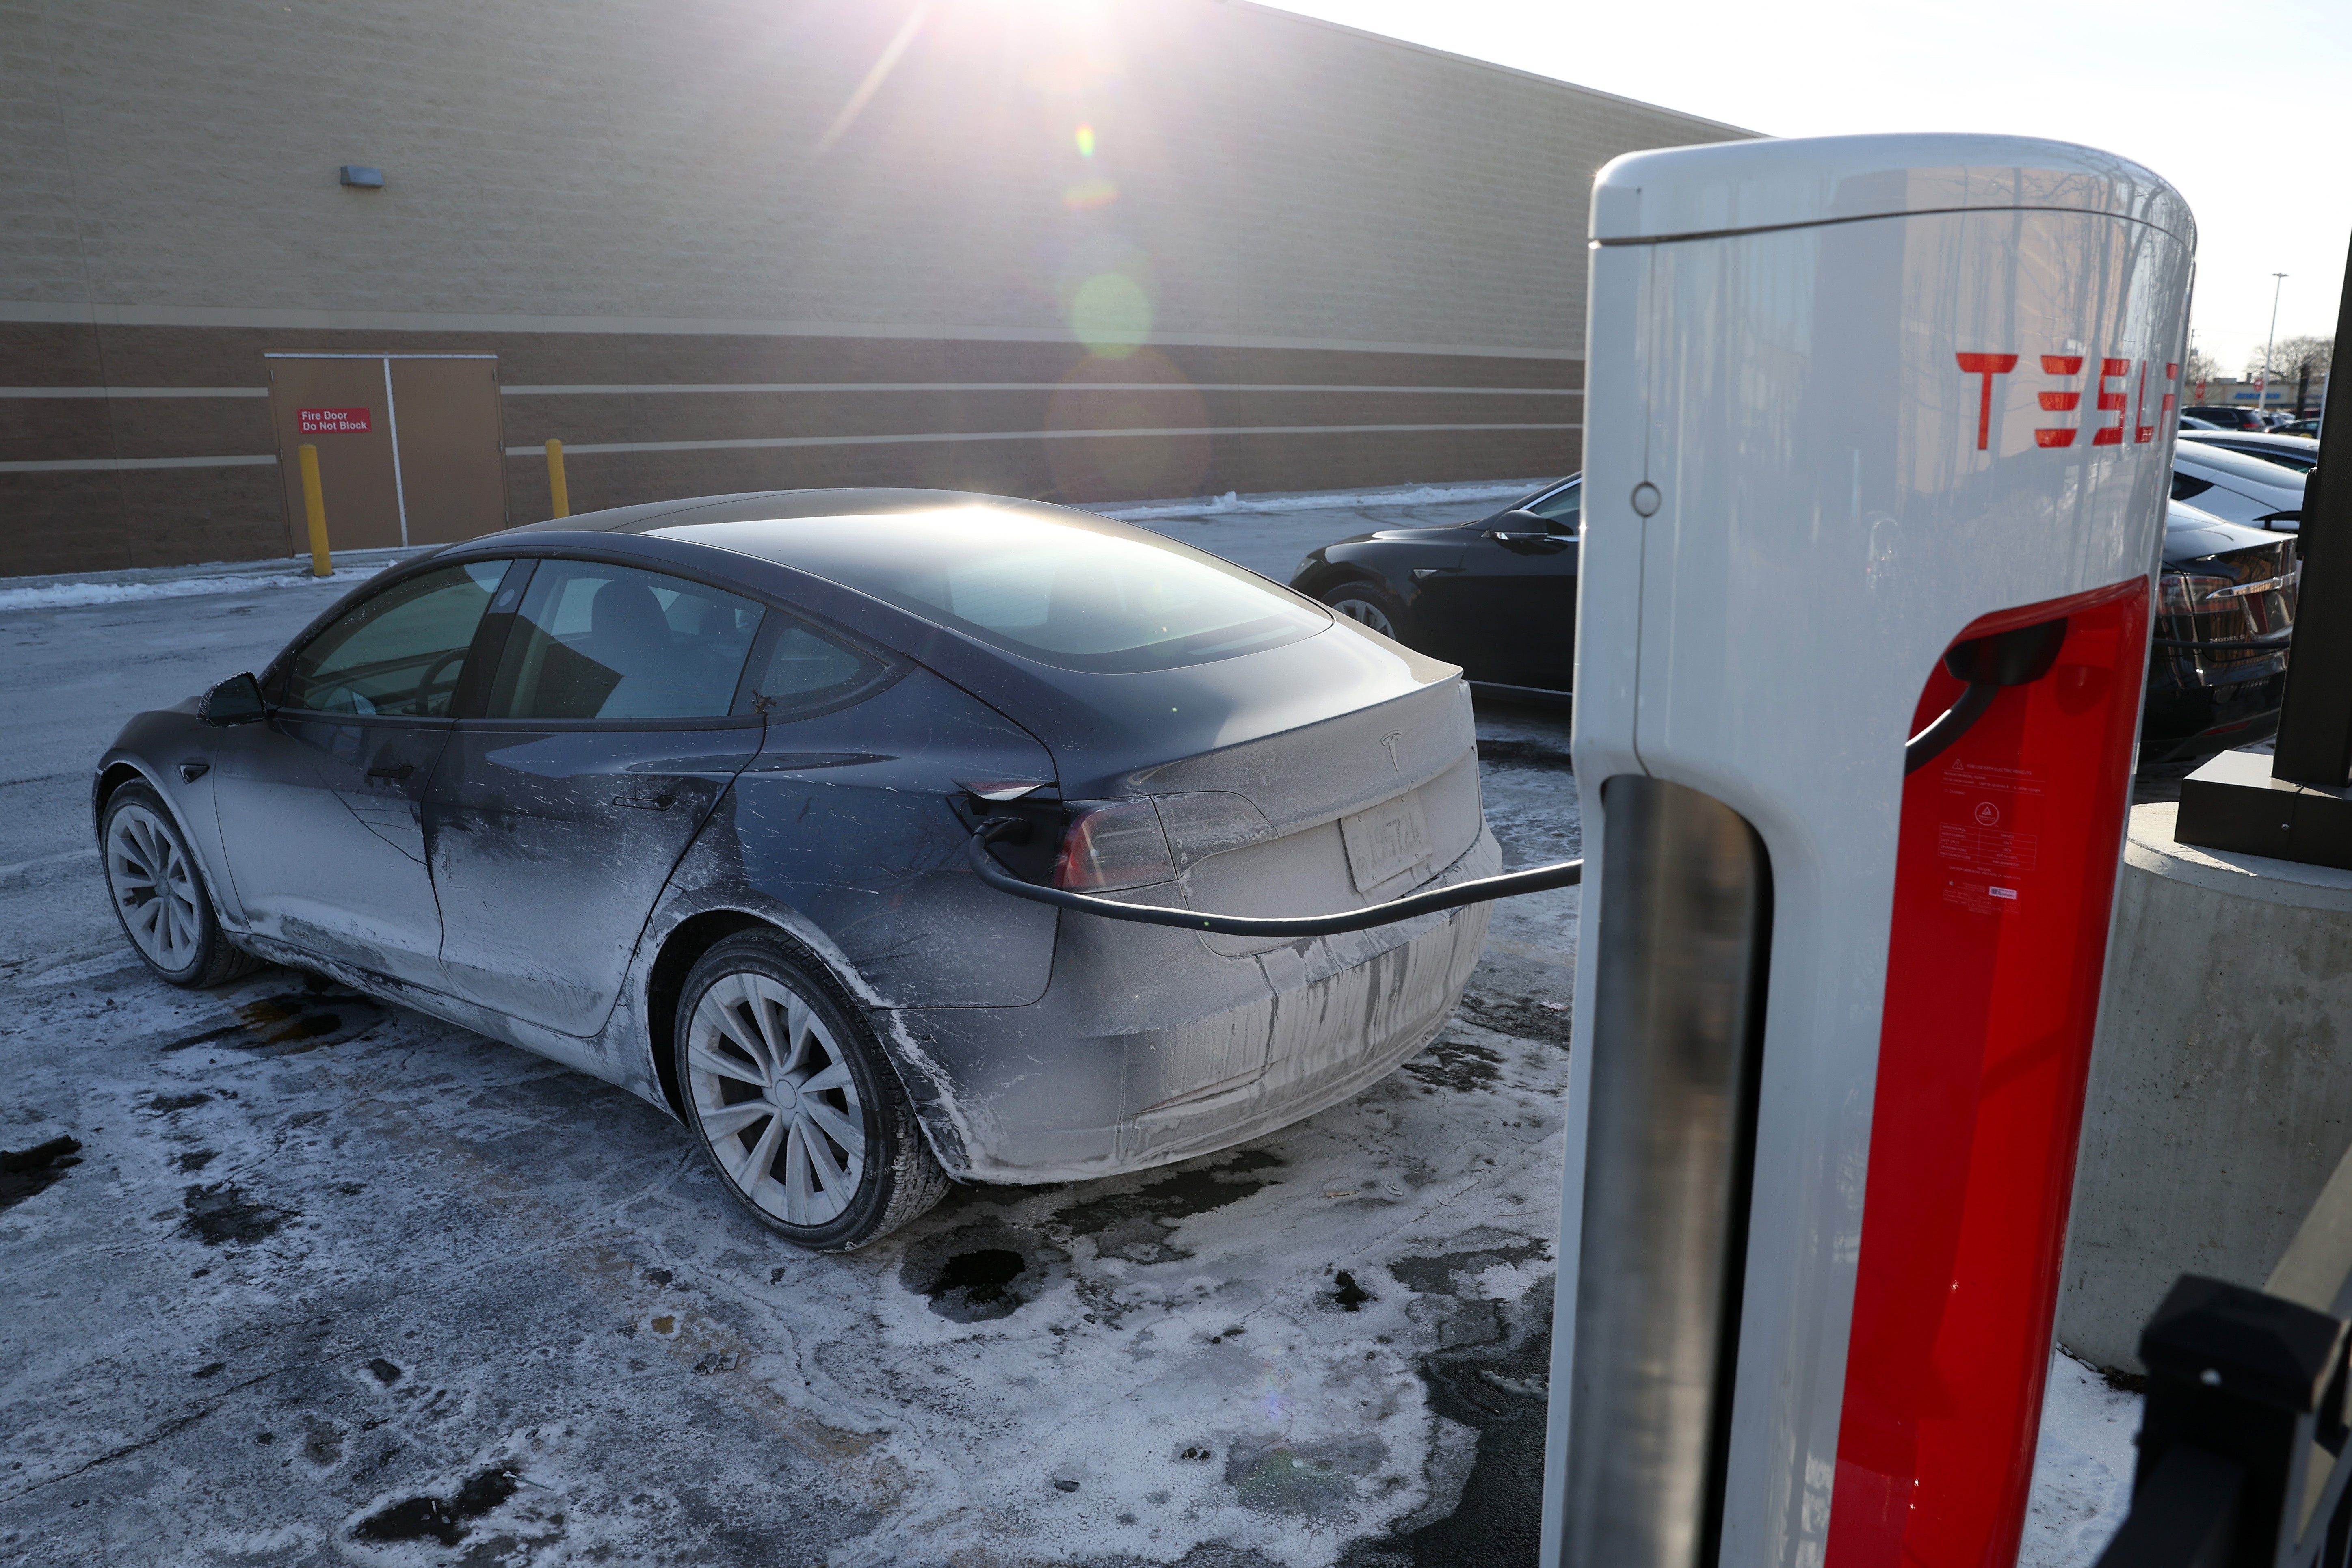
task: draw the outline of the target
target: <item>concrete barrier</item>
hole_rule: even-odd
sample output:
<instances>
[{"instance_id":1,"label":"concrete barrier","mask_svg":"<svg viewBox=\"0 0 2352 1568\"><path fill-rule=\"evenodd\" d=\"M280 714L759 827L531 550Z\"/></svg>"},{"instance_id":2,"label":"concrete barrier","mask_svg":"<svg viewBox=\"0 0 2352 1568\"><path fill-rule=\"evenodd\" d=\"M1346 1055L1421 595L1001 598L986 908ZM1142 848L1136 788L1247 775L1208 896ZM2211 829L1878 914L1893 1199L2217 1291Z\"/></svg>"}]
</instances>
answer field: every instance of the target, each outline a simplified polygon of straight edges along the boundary
<instances>
[{"instance_id":1,"label":"concrete barrier","mask_svg":"<svg viewBox=\"0 0 2352 1568\"><path fill-rule=\"evenodd\" d=\"M2141 1327L2178 1276L2190 1271L2259 1288L2352 1139L2352 873L2176 844L2173 804L2139 805L2131 816L2084 1123L2057 1333L2063 1346L2098 1365L2144 1372L2135 1352Z\"/></svg>"}]
</instances>

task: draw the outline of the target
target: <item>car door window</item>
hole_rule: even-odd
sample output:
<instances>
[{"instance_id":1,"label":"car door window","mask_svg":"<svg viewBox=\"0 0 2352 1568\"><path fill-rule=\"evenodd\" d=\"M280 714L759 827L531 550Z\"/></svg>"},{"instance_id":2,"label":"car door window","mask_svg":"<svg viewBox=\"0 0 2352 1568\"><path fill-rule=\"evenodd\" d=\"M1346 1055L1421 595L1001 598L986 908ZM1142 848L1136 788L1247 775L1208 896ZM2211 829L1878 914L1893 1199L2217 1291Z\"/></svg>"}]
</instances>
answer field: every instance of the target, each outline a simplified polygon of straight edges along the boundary
<instances>
[{"instance_id":1,"label":"car door window","mask_svg":"<svg viewBox=\"0 0 2352 1568\"><path fill-rule=\"evenodd\" d=\"M505 646L484 717L494 720L612 721L719 718L731 712L747 657L762 619L763 607L748 598L670 575L600 563L552 560L538 565Z\"/></svg>"},{"instance_id":2,"label":"car door window","mask_svg":"<svg viewBox=\"0 0 2352 1568\"><path fill-rule=\"evenodd\" d=\"M1551 524L1553 532L1570 534L1580 533L1581 484L1578 483L1566 486L1539 499L1524 509L1545 518Z\"/></svg>"},{"instance_id":3,"label":"car door window","mask_svg":"<svg viewBox=\"0 0 2352 1568\"><path fill-rule=\"evenodd\" d=\"M286 677L285 706L310 711L401 717L446 717L475 635L509 562L474 562L412 577L374 595L333 622L295 654Z\"/></svg>"}]
</instances>

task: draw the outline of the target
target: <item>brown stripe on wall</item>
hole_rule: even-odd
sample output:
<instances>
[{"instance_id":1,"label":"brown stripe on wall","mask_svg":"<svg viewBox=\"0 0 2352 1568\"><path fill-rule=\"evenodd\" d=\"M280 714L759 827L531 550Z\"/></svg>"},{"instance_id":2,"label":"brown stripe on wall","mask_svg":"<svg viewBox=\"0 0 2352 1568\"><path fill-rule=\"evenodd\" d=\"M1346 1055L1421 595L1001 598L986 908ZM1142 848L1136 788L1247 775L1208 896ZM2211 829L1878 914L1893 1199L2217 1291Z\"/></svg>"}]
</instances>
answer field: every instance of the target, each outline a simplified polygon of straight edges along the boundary
<instances>
[{"instance_id":1,"label":"brown stripe on wall","mask_svg":"<svg viewBox=\"0 0 2352 1568\"><path fill-rule=\"evenodd\" d=\"M503 445L533 447L551 437L580 445L943 432L1362 425L1578 425L1582 419L1579 361L1475 355L1164 345L1107 360L1072 344L972 341L608 333L364 331L0 322L0 387L266 387L271 353L493 353L507 385L626 386L684 384L1032 382L1055 387L824 393L530 394L499 399ZM1379 434L1129 437L581 455L567 469L573 510L718 490L824 484L919 484L1091 502L1193 494L1522 477L1570 471L1581 460L1579 430L1451 430ZM284 554L293 536L276 467L0 474L0 576ZM271 456L276 447L266 397L27 397L0 398L0 462ZM549 510L544 463L533 456L505 460L509 520L533 521ZM1233 384L1526 389L1534 395L1202 390ZM1148 390L1088 388L1095 382L1154 383Z\"/></svg>"},{"instance_id":2,"label":"brown stripe on wall","mask_svg":"<svg viewBox=\"0 0 2352 1568\"><path fill-rule=\"evenodd\" d=\"M286 531L276 468L254 467L0 474L0 576L257 559L286 554Z\"/></svg>"},{"instance_id":3,"label":"brown stripe on wall","mask_svg":"<svg viewBox=\"0 0 2352 1568\"><path fill-rule=\"evenodd\" d=\"M611 453L567 460L567 487L574 513L667 498L771 489L897 485L1075 500L1069 491L1108 479L1127 494L1085 497L1096 505L1126 499L1558 476L1581 466L1580 432L1467 431L1116 439L1052 442L987 442ZM509 458L509 516L518 522L545 519L551 507L543 459L531 456Z\"/></svg>"}]
</instances>

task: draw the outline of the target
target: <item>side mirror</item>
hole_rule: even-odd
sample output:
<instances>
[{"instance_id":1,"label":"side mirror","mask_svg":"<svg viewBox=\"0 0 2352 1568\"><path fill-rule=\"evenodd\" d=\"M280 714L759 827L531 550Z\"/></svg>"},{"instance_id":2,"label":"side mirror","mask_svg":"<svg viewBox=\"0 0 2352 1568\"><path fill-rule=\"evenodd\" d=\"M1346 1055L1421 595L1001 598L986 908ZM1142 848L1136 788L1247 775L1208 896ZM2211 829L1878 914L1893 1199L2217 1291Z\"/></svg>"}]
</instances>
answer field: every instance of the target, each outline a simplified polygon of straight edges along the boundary
<instances>
[{"instance_id":1,"label":"side mirror","mask_svg":"<svg viewBox=\"0 0 2352 1568\"><path fill-rule=\"evenodd\" d=\"M256 676L244 672L215 685L200 700L197 715L202 723L215 727L226 727L260 721L268 714Z\"/></svg>"},{"instance_id":2,"label":"side mirror","mask_svg":"<svg viewBox=\"0 0 2352 1568\"><path fill-rule=\"evenodd\" d=\"M1499 514L1488 521L1489 536L1503 541L1523 541L1552 538L1559 532L1551 521L1538 513L1523 510L1515 510Z\"/></svg>"}]
</instances>

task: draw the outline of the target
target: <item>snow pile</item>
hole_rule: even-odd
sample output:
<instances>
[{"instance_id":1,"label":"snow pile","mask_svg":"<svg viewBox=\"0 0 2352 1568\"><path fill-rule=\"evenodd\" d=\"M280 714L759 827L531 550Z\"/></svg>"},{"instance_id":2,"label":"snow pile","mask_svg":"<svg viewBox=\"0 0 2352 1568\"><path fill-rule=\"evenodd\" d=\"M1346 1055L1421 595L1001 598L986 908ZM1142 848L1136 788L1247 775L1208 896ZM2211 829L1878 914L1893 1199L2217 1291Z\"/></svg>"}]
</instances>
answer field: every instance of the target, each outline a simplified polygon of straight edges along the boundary
<instances>
[{"instance_id":1,"label":"snow pile","mask_svg":"<svg viewBox=\"0 0 2352 1568\"><path fill-rule=\"evenodd\" d=\"M2018 1561L2020 1568L2086 1568L2096 1560L2128 1512L2142 1402L2140 1395L2111 1389L2100 1373L2058 1351L2053 1353L2030 1504Z\"/></svg>"},{"instance_id":2,"label":"snow pile","mask_svg":"<svg viewBox=\"0 0 2352 1568\"><path fill-rule=\"evenodd\" d=\"M142 583L68 583L0 590L0 610L53 609L248 591L253 589L300 587L321 584L341 587L373 575L383 567L343 568L322 579L305 574L292 576L257 575L181 578Z\"/></svg>"},{"instance_id":3,"label":"snow pile","mask_svg":"<svg viewBox=\"0 0 2352 1568\"><path fill-rule=\"evenodd\" d=\"M1126 521L1228 514L1343 510L1365 507L1415 506L1517 498L1549 481L1526 481L1450 486L1424 485L1390 491L1328 491L1243 498L1232 490L1203 503L1182 503L1093 509L1100 515Z\"/></svg>"}]
</instances>

